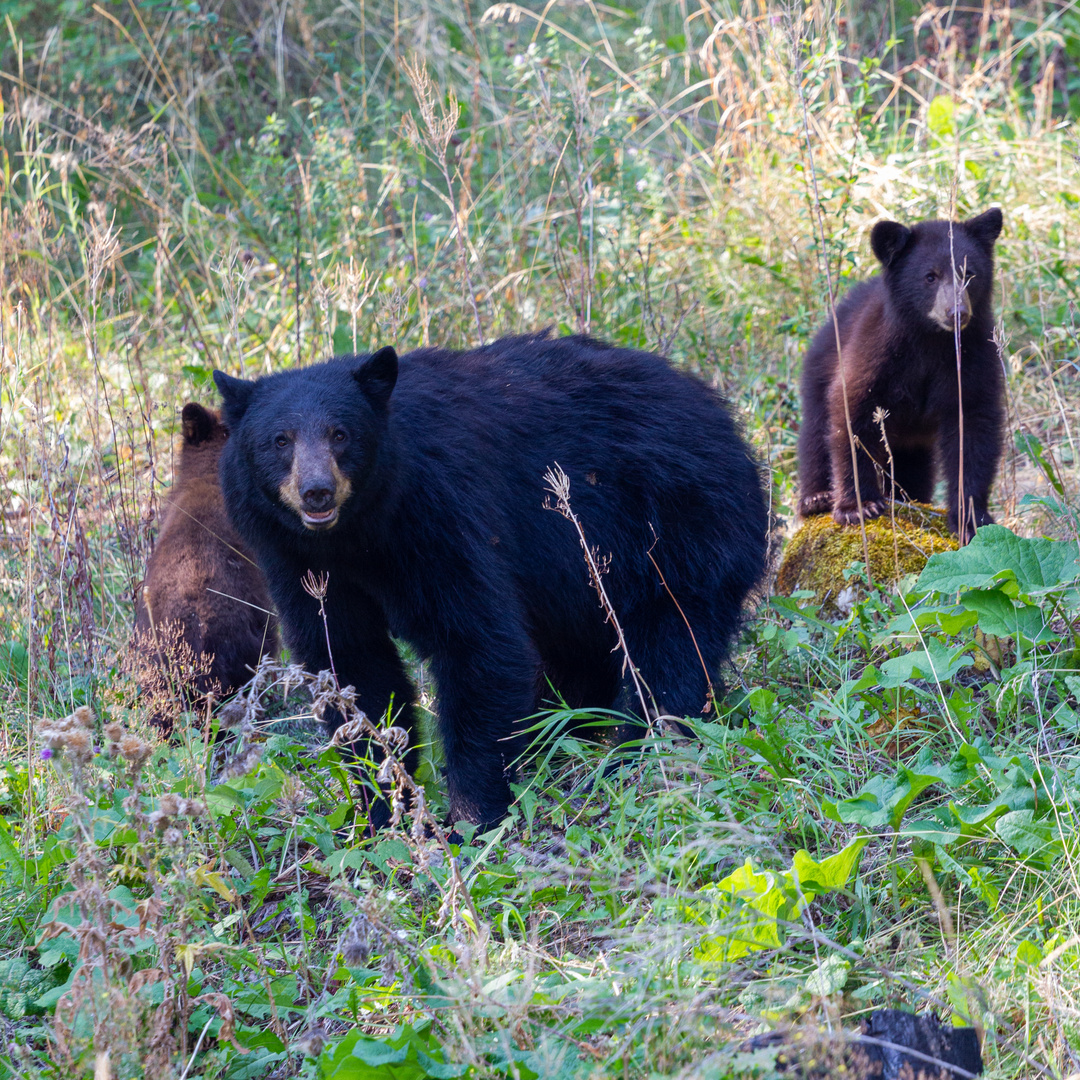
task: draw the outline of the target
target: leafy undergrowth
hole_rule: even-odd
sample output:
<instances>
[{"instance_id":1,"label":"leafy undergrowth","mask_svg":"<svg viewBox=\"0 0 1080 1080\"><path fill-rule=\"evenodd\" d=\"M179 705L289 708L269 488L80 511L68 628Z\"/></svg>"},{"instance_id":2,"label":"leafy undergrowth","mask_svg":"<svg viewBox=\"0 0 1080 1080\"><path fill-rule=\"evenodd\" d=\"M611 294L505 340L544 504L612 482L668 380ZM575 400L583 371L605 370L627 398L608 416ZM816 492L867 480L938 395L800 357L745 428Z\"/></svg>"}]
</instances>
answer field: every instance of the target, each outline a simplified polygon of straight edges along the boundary
<instances>
[{"instance_id":1,"label":"leafy undergrowth","mask_svg":"<svg viewBox=\"0 0 1080 1080\"><path fill-rule=\"evenodd\" d=\"M1075 1033L1068 1015L1080 953L1074 800L1080 798L1079 693L1072 626L1080 614L1080 554L1074 541L1026 540L990 525L963 551L938 554L896 599L871 590L846 622L825 622L805 599L778 600L754 625L757 689L730 694L724 716L693 723L693 736L655 734L637 754L604 747L602 719L560 712L544 718L510 818L487 835L444 832L438 783L412 786L392 763L343 765L336 748L280 729L343 701L330 680L266 660L250 687L212 720L213 740L195 726L171 744L153 741L118 701L96 718L87 706L38 729L43 766L7 768L0 842L3 900L27 948L7 962L0 1006L11 1023L6 1065L15 1075L80 1076L107 1067L111 1076L522 1077L635 1075L738 1076L762 1069L762 1051L738 1052L754 1026L847 1019L878 1006L934 1009L981 1030L990 1075L1019 1076L1062 1053ZM394 782L394 825L371 837L365 812L378 780ZM24 857L19 828L34 804L54 822L41 852ZM393 749L394 729L374 735Z\"/></svg>"},{"instance_id":2,"label":"leafy undergrowth","mask_svg":"<svg viewBox=\"0 0 1080 1080\"><path fill-rule=\"evenodd\" d=\"M1065 0L982 6L746 3L478 5L442 0L86 4L12 0L0 45L0 1076L56 1078L724 1077L777 1075L772 1050L740 1050L754 1032L800 1024L813 1044L839 1040L867 1010L896 1005L978 1027L990 1077L1063 1076L1080 1072L1080 907L1076 813L1080 735L1077 322L1080 12ZM766 581L728 670L721 709L683 732L653 731L640 753L616 753L606 736L615 717L541 715L511 816L493 833L447 832L437 747L429 748L415 786L391 763L346 762L322 735L317 715L337 689L316 675L268 663L240 702L193 715L137 695L131 605L152 543L183 402L213 403L212 368L252 376L345 350L468 344L547 326L661 351L726 394L769 474L780 549L794 506L798 363L834 294L876 269L865 237L874 220L971 215L993 204L1005 211L995 273L995 334L1008 383L1008 444L993 493L997 526L886 590L848 566L854 608L843 620L804 594L770 599ZM391 827L369 836L366 816L380 779L398 786ZM162 709L178 716L167 743L147 721ZM422 665L415 665L423 705L438 707Z\"/></svg>"}]
</instances>

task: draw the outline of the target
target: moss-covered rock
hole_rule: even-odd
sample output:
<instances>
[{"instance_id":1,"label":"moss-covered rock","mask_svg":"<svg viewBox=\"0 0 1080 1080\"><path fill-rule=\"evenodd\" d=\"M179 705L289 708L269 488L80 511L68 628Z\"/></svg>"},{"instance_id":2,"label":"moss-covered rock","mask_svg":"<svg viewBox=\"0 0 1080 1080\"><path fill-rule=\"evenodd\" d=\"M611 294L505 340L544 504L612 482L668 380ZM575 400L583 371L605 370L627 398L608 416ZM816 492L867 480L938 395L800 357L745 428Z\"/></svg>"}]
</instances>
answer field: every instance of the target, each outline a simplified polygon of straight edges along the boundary
<instances>
[{"instance_id":1,"label":"moss-covered rock","mask_svg":"<svg viewBox=\"0 0 1080 1080\"><path fill-rule=\"evenodd\" d=\"M858 526L839 526L828 513L807 518L787 545L778 572L775 589L779 595L789 595L798 590L813 590L816 599L828 610L849 611L854 597L850 583L844 578L843 571L850 563L865 560L861 531ZM896 503L892 513L865 523L871 576L875 582L894 584L907 574L920 572L932 553L956 549L959 545L948 529L945 510L918 503Z\"/></svg>"}]
</instances>

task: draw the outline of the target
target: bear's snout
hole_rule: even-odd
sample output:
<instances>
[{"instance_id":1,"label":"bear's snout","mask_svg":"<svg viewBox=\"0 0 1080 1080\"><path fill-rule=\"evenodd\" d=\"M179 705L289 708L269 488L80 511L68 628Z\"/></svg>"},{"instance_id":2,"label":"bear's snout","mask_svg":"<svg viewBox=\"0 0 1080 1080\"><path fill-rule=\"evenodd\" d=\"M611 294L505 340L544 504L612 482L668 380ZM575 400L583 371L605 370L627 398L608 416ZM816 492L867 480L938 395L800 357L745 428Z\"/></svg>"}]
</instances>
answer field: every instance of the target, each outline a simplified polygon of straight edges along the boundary
<instances>
[{"instance_id":1,"label":"bear's snout","mask_svg":"<svg viewBox=\"0 0 1080 1080\"><path fill-rule=\"evenodd\" d=\"M972 311L965 281L957 282L945 279L940 285L935 296L935 301L930 313L930 319L944 331L952 332L958 320L961 331L965 329L971 317Z\"/></svg>"},{"instance_id":2,"label":"bear's snout","mask_svg":"<svg viewBox=\"0 0 1080 1080\"><path fill-rule=\"evenodd\" d=\"M303 508L307 511L313 513L321 513L331 508L334 501L334 492L332 488L312 486L301 492Z\"/></svg>"},{"instance_id":3,"label":"bear's snout","mask_svg":"<svg viewBox=\"0 0 1080 1080\"><path fill-rule=\"evenodd\" d=\"M291 470L279 489L281 501L297 513L306 528L316 530L329 528L337 522L340 509L352 493L352 486L348 477L341 471L335 456L326 442L298 440L294 445Z\"/></svg>"}]
</instances>

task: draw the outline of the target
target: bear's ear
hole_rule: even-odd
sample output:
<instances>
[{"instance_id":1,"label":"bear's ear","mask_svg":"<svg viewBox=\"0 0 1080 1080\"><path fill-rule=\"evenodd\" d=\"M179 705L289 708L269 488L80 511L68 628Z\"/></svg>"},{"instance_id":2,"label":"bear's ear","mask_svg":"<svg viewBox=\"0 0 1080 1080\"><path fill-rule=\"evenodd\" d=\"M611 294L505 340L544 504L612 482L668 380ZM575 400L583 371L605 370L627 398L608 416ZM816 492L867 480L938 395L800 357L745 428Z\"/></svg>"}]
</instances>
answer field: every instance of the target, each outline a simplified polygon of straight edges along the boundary
<instances>
[{"instance_id":1,"label":"bear's ear","mask_svg":"<svg viewBox=\"0 0 1080 1080\"><path fill-rule=\"evenodd\" d=\"M978 242L988 249L992 247L1000 233L1003 225L1003 217L1000 208L995 207L963 223L965 230Z\"/></svg>"},{"instance_id":2,"label":"bear's ear","mask_svg":"<svg viewBox=\"0 0 1080 1080\"><path fill-rule=\"evenodd\" d=\"M250 402L251 395L254 388L254 382L233 377L219 370L214 370L213 379L222 397L224 414L227 426L235 426L243 416Z\"/></svg>"},{"instance_id":3,"label":"bear's ear","mask_svg":"<svg viewBox=\"0 0 1080 1080\"><path fill-rule=\"evenodd\" d=\"M216 419L208 410L198 403L190 402L183 407L182 414L182 428L184 440L187 444L195 446L210 440L214 431Z\"/></svg>"},{"instance_id":4,"label":"bear's ear","mask_svg":"<svg viewBox=\"0 0 1080 1080\"><path fill-rule=\"evenodd\" d=\"M385 408L396 383L398 372L398 357L393 347L388 346L379 350L354 368L352 373L354 378L373 405L379 408Z\"/></svg>"},{"instance_id":5,"label":"bear's ear","mask_svg":"<svg viewBox=\"0 0 1080 1080\"><path fill-rule=\"evenodd\" d=\"M897 222L891 221L881 221L874 225L871 234L871 246L874 253L883 266L889 267L908 244L912 236L911 230Z\"/></svg>"}]
</instances>

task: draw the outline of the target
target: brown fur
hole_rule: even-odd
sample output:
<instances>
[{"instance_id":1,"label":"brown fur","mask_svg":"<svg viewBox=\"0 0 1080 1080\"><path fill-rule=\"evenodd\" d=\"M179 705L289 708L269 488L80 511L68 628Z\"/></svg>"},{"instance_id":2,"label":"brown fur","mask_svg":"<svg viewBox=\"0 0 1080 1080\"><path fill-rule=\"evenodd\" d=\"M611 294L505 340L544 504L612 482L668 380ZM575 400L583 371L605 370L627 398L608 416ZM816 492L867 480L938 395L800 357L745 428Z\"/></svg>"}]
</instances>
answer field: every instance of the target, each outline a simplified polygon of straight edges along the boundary
<instances>
[{"instance_id":1,"label":"brown fur","mask_svg":"<svg viewBox=\"0 0 1080 1080\"><path fill-rule=\"evenodd\" d=\"M965 222L925 221L908 228L895 222L878 222L870 242L883 268L880 275L851 289L830 320L817 332L804 360L802 380L802 424L799 441L800 517L829 512L839 524L856 524L861 517L871 519L887 511L894 484L898 497L921 503L932 500L938 475L945 479L950 528L967 543L977 527L993 521L987 506L1001 451L1005 388L993 332L993 247L1002 225L1001 211L995 208ZM849 425L854 442L860 492L857 500ZM960 451L960 408L963 412L963 455ZM961 393L958 386L958 340Z\"/></svg>"},{"instance_id":2,"label":"brown fur","mask_svg":"<svg viewBox=\"0 0 1080 1080\"><path fill-rule=\"evenodd\" d=\"M146 576L136 595L135 646L147 670L140 673L140 681L154 700L155 720L163 726L171 726L162 709L161 694L178 684L185 704L190 706L196 696L229 693L247 681L263 653L277 652L278 633L263 575L240 541L227 518L218 478L218 461L228 436L217 412L189 402L183 409L183 439L174 483L166 498L161 530L148 563ZM186 657L186 663L177 656L177 645Z\"/></svg>"}]
</instances>

